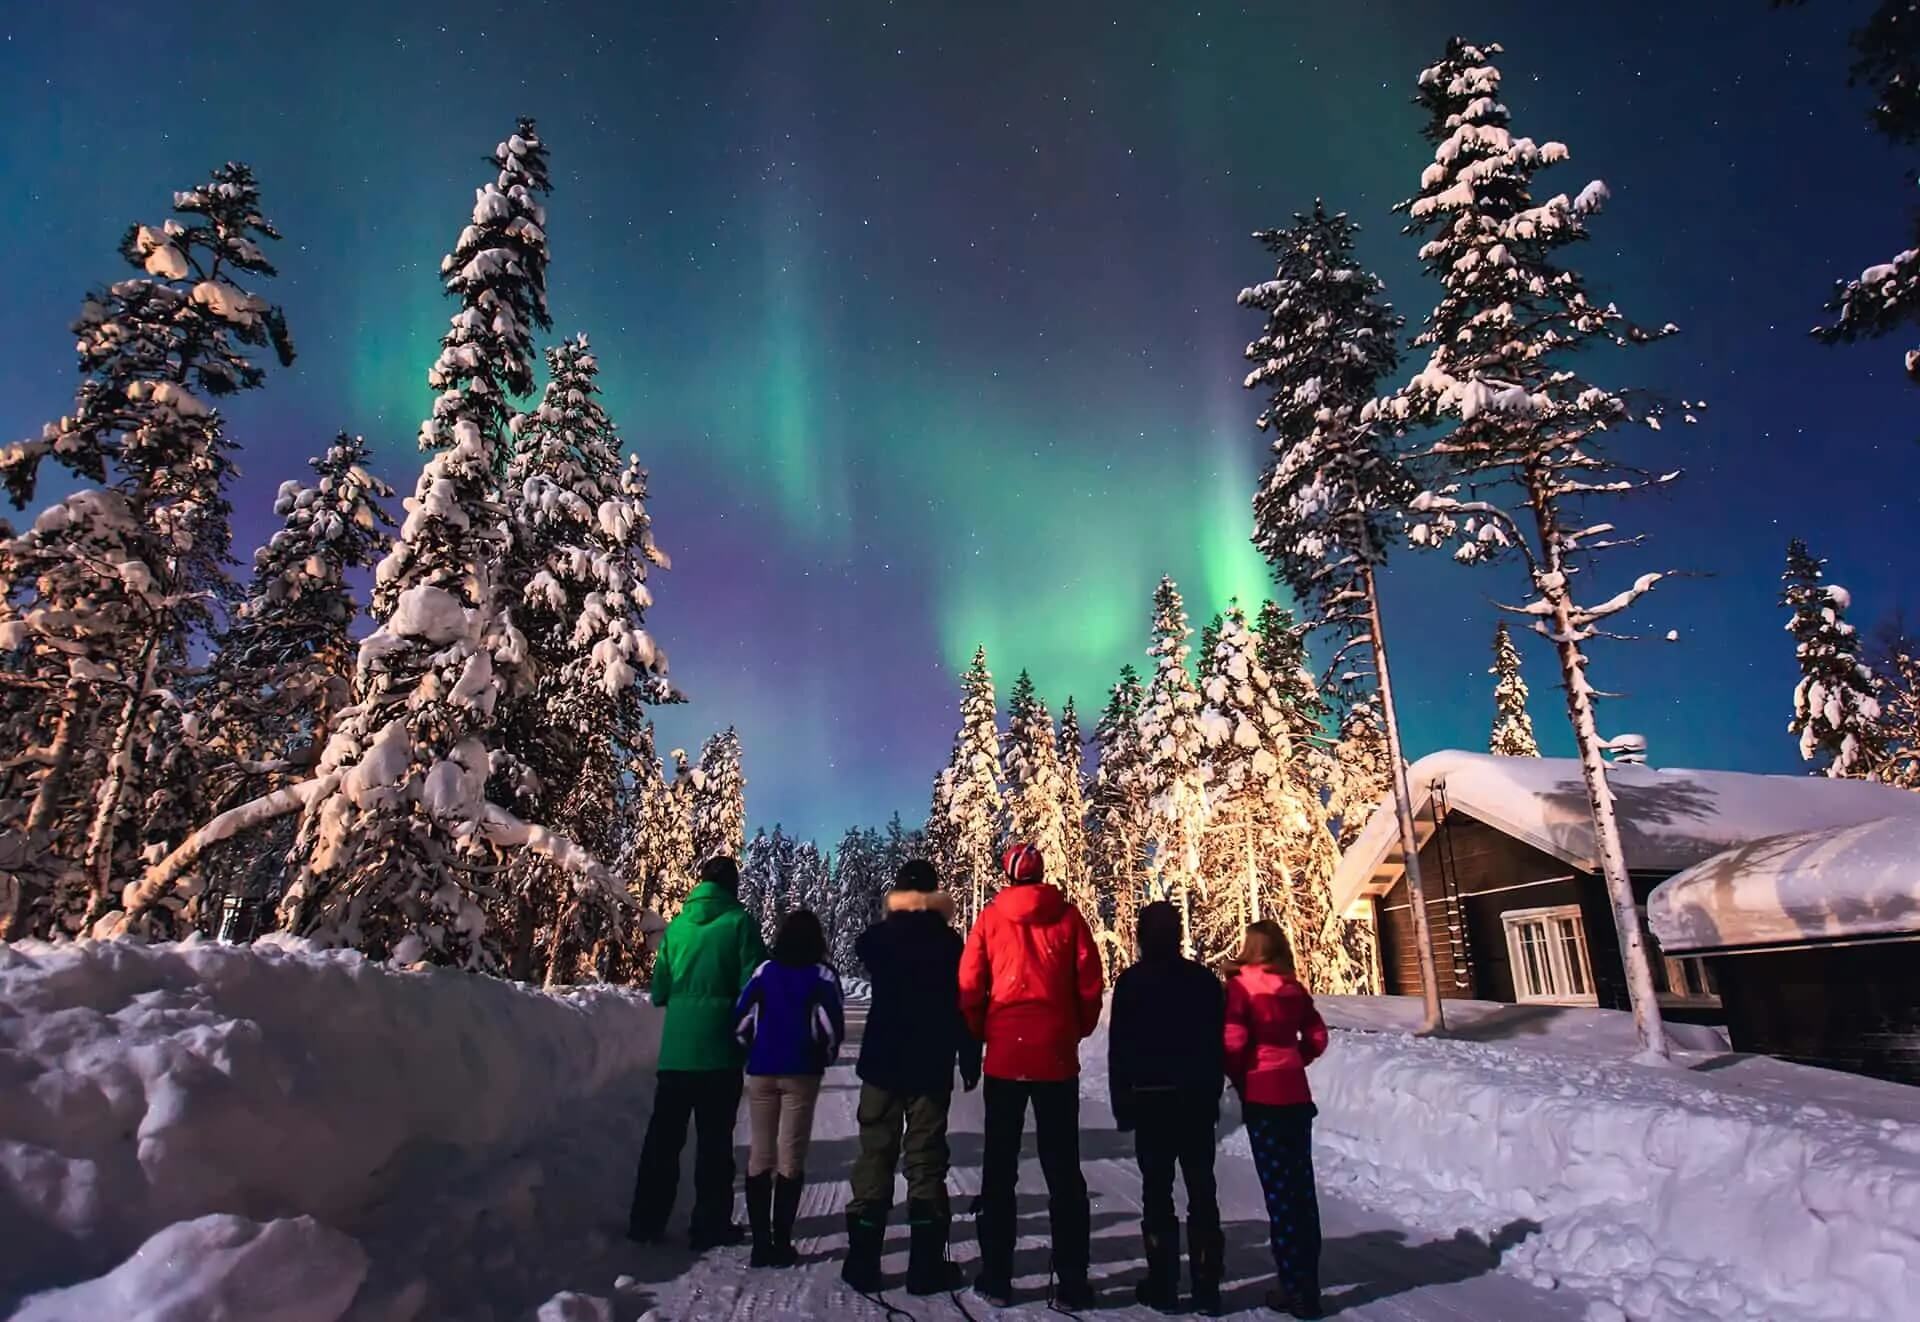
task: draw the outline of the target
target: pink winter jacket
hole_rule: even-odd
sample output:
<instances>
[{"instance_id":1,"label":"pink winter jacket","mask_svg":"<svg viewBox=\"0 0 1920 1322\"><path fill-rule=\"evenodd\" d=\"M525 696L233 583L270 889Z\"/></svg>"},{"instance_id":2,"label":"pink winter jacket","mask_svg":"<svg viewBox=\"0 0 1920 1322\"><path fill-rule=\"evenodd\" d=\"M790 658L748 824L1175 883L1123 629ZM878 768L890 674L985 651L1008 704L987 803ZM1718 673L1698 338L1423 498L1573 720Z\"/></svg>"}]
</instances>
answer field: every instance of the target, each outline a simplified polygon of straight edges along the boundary
<instances>
[{"instance_id":1,"label":"pink winter jacket","mask_svg":"<svg viewBox=\"0 0 1920 1322\"><path fill-rule=\"evenodd\" d=\"M1277 1106L1311 1102L1306 1066L1327 1051L1328 1031L1308 992L1293 976L1258 966L1246 966L1227 981L1224 1038L1226 1073L1244 1103Z\"/></svg>"}]
</instances>

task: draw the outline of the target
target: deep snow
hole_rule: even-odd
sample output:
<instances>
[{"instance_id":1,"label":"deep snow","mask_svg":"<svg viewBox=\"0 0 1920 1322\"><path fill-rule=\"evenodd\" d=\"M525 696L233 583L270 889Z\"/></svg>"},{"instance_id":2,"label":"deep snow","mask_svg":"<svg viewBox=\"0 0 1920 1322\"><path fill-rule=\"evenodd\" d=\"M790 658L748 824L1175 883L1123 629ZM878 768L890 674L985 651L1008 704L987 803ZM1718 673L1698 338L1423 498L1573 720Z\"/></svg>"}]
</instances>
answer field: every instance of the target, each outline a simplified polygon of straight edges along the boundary
<instances>
[{"instance_id":1,"label":"deep snow","mask_svg":"<svg viewBox=\"0 0 1920 1322\"><path fill-rule=\"evenodd\" d=\"M543 1322L736 1317L879 1316L880 1309L846 1293L835 1276L858 1089L843 1064L823 1090L800 1225L801 1270L748 1273L742 1249L693 1258L677 1244L638 1249L619 1235L649 1097L658 1015L630 992L556 995L456 973L406 973L274 940L258 947L97 945L0 948L0 1262L0 1310L41 1288L14 1316L29 1322L240 1318L287 1322L539 1319ZM1622 1015L1517 1020L1505 1006L1458 1018L1487 1041L1417 1041L1395 1027L1411 1012L1398 1001L1326 998L1336 1030L1333 1051L1314 1067L1329 1297L1351 1318L1898 1318L1920 1278L1919 1090L1723 1056L1709 1036L1686 1068L1654 1071L1612 1058L1632 1034ZM1137 1273L1138 1186L1127 1139L1111 1131L1104 1103L1104 1039L1085 1047L1083 1157L1095 1196L1095 1281L1120 1317ZM1232 1106L1223 1119L1220 1174L1230 1242L1229 1300L1254 1305L1267 1272L1258 1191ZM955 1098L956 1205L978 1187L979 1094ZM1046 1285L1044 1245L1030 1232L1018 1258L1030 1314ZM1031 1161L1023 1169L1023 1232L1044 1231L1042 1189ZM910 1301L896 1291L888 1297L918 1317L961 1317L949 1300ZM896 1215L887 1268L899 1278L905 1235ZM955 1257L972 1261L970 1230L956 1225Z\"/></svg>"}]
</instances>

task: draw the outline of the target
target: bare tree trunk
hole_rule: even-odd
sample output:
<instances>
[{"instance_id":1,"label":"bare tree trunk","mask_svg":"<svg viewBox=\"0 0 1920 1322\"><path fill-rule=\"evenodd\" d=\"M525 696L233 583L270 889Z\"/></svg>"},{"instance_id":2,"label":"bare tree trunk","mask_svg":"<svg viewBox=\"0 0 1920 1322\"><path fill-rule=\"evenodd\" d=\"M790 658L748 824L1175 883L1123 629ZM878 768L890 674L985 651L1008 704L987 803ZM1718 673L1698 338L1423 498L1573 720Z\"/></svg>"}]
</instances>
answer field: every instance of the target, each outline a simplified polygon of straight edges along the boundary
<instances>
[{"instance_id":1,"label":"bare tree trunk","mask_svg":"<svg viewBox=\"0 0 1920 1322\"><path fill-rule=\"evenodd\" d=\"M1570 720L1574 730L1595 831L1596 846L1620 944L1630 1003L1643 1059L1665 1061L1671 1058L1627 868L1595 720L1591 691L1584 675L1586 660L1572 632L1571 603L1556 565L1550 580L1561 584L1544 592L1552 609L1556 647L1562 671Z\"/></svg>"},{"instance_id":2,"label":"bare tree trunk","mask_svg":"<svg viewBox=\"0 0 1920 1322\"><path fill-rule=\"evenodd\" d=\"M1422 1034L1444 1032L1445 1025L1433 952L1428 910L1422 882L1409 788L1398 728L1374 571L1369 563L1362 571L1373 657L1382 708L1382 717L1387 744L1396 814L1410 900L1424 1008Z\"/></svg>"},{"instance_id":3,"label":"bare tree trunk","mask_svg":"<svg viewBox=\"0 0 1920 1322\"><path fill-rule=\"evenodd\" d=\"M46 830L50 827L60 789L72 764L78 725L77 709L80 695L76 686L68 686L65 691L65 699L49 751L49 761L30 808L25 827L29 833Z\"/></svg>"},{"instance_id":4,"label":"bare tree trunk","mask_svg":"<svg viewBox=\"0 0 1920 1322\"><path fill-rule=\"evenodd\" d=\"M1256 861L1253 839L1254 833L1254 812L1249 804L1243 836L1248 899L1248 925L1261 921L1259 874Z\"/></svg>"},{"instance_id":5,"label":"bare tree trunk","mask_svg":"<svg viewBox=\"0 0 1920 1322\"><path fill-rule=\"evenodd\" d=\"M106 762L106 774L98 791L84 859L84 869L90 892L85 931L111 908L112 870L120 804L130 777L133 740L142 709L151 689L160 651L157 631L146 640L139 664L137 680L129 690L117 722Z\"/></svg>"}]
</instances>

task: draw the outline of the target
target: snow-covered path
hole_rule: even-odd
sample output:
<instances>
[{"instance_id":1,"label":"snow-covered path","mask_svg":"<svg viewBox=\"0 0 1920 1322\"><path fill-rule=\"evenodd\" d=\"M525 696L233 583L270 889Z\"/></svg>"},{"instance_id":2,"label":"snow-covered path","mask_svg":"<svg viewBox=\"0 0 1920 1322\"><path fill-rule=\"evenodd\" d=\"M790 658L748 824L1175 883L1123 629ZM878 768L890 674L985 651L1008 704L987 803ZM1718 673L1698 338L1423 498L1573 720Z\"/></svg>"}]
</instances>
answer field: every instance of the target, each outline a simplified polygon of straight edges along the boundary
<instances>
[{"instance_id":1,"label":"snow-covered path","mask_svg":"<svg viewBox=\"0 0 1920 1322\"><path fill-rule=\"evenodd\" d=\"M803 1265L787 1271L745 1269L746 1249L726 1250L694 1261L674 1248L632 1250L643 1286L625 1294L622 1310L649 1304L662 1322L731 1318L884 1317L886 1310L846 1289L837 1278L848 1173L856 1149L858 1081L845 1063L828 1074L818 1106L807 1188L796 1233ZM1322 1190L1326 1246L1323 1268L1330 1316L1361 1320L1550 1319L1583 1317L1586 1301L1570 1294L1543 1292L1497 1271L1497 1251L1471 1235L1438 1240ZM1145 1318L1158 1316L1133 1304L1132 1286L1139 1276L1139 1183L1128 1136L1114 1132L1103 1097L1083 1099L1082 1161L1093 1196L1093 1277L1104 1317ZM1046 1311L1045 1196L1030 1133L1021 1175L1021 1247L1016 1259L1016 1307L1001 1313L969 1293L914 1300L898 1287L905 1269L905 1226L897 1208L884 1265L895 1287L884 1298L903 1314L924 1320L1036 1315ZM1271 1282L1258 1180L1241 1144L1223 1140L1218 1170L1228 1245L1227 1301L1245 1316L1267 1316L1259 1301ZM978 1188L983 1115L980 1094L956 1095L952 1122L957 1211ZM970 1221L956 1221L953 1255L970 1269L975 1257ZM861 1012L850 1012L854 1032Z\"/></svg>"}]
</instances>

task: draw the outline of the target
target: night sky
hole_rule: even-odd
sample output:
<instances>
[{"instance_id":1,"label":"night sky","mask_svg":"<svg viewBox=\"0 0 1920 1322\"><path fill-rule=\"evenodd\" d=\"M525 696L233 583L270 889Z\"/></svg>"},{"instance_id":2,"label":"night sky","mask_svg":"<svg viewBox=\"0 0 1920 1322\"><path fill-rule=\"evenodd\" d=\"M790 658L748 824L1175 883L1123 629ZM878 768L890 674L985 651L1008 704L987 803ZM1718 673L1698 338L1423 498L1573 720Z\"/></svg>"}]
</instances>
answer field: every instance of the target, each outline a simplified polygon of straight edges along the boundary
<instances>
[{"instance_id":1,"label":"night sky","mask_svg":"<svg viewBox=\"0 0 1920 1322\"><path fill-rule=\"evenodd\" d=\"M1608 512L1653 541L1603 572L1698 570L1645 603L1634 623L1683 641L1597 648L1605 730L1646 733L1655 764L1791 771L1791 649L1775 599L1785 539L1803 535L1853 593L1861 623L1911 604L1920 397L1899 372L1906 340L1825 349L1807 338L1833 278L1886 259L1907 242L1906 161L1865 127L1863 95L1845 87L1846 30L1872 6L1860 0L1777 13L1762 0L1683 4L1396 3L810 4L89 4L12 5L0 19L0 165L10 307L0 326L0 432L25 437L69 405L75 378L68 323L88 285L119 277L118 236L225 159L250 161L283 234L267 296L285 305L301 358L227 411L247 475L234 493L240 556L271 527L270 492L341 426L367 435L395 487L412 489L426 371L452 308L435 275L514 116L535 115L551 152L554 332L592 336L615 420L652 472L654 528L676 567L657 579L651 623L692 703L662 715L663 750L732 722L746 741L749 818L825 836L898 810L917 823L957 722L955 670L984 641L1003 694L1024 665L1052 705L1077 694L1089 728L1120 663L1143 660L1153 583L1172 572L1198 621L1235 594L1252 604L1271 589L1247 538L1251 484L1265 454L1239 353L1259 323L1233 296L1271 271L1249 235L1322 197L1363 223L1361 253L1413 321L1435 298L1394 215L1429 156L1410 89L1451 32L1499 42L1516 131L1573 150L1545 182L1568 193L1598 175L1614 190L1580 265L1631 316L1682 327L1675 340L1594 366L1595 379L1709 402L1700 426L1631 438L1649 464L1688 470L1672 490ZM1518 574L1404 553L1388 573L1388 624L1411 751L1485 746L1493 605ZM1543 745L1570 751L1548 650L1523 642Z\"/></svg>"}]
</instances>

